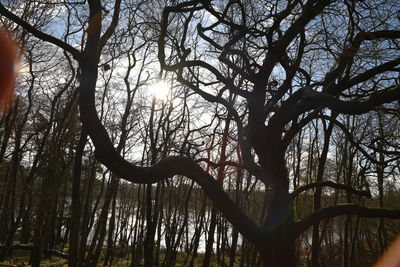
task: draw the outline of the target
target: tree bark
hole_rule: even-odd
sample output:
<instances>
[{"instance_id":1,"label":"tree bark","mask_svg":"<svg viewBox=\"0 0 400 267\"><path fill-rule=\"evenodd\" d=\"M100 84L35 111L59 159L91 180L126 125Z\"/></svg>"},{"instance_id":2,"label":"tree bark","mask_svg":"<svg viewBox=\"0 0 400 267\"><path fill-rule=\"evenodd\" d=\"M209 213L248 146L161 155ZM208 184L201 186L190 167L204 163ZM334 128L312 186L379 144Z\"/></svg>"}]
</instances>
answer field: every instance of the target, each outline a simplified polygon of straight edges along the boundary
<instances>
[{"instance_id":1,"label":"tree bark","mask_svg":"<svg viewBox=\"0 0 400 267\"><path fill-rule=\"evenodd\" d=\"M322 151L318 163L318 168L317 173L316 182L321 182L323 179L325 167L326 162L328 153L330 138L333 128L334 124L331 120L327 129L326 125L324 120L323 122L324 134L324 141ZM319 263L319 254L321 245L320 234L319 225L320 227L320 222L316 222L313 226L312 239L311 266L316 267L320 266ZM315 211L321 208L321 202L322 188L318 187L314 193L313 200L314 208L313 206L314 211Z\"/></svg>"},{"instance_id":2,"label":"tree bark","mask_svg":"<svg viewBox=\"0 0 400 267\"><path fill-rule=\"evenodd\" d=\"M80 139L76 148L73 171L73 176L71 202L70 234L69 239L69 256L68 267L75 267L79 266L79 236L80 230L79 232L80 224L81 212L80 185L81 175L82 159L84 150L87 140L87 135L84 129L81 129Z\"/></svg>"}]
</instances>

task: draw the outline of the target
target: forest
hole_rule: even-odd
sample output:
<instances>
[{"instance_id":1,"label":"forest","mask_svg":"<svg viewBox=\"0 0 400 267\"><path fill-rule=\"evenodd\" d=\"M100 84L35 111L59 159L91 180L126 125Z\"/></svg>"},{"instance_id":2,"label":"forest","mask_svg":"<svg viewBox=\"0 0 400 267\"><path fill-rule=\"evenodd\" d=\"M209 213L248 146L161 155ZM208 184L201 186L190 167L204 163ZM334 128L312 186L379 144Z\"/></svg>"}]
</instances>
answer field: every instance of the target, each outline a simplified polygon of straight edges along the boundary
<instances>
[{"instance_id":1,"label":"forest","mask_svg":"<svg viewBox=\"0 0 400 267\"><path fill-rule=\"evenodd\" d=\"M122 266L195 267L370 266L376 262L400 233L400 0L10 0L0 0L0 247L0 266L66 266L71 267Z\"/></svg>"}]
</instances>

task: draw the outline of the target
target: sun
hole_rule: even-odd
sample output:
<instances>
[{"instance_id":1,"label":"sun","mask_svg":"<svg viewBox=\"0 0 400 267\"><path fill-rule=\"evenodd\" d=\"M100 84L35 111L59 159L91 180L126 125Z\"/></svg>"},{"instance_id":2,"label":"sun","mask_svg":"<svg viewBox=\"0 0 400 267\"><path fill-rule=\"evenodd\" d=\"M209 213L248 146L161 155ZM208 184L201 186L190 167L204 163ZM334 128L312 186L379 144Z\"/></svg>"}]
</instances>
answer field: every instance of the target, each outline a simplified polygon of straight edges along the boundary
<instances>
[{"instance_id":1,"label":"sun","mask_svg":"<svg viewBox=\"0 0 400 267\"><path fill-rule=\"evenodd\" d=\"M158 80L157 82L150 86L150 92L153 97L160 100L166 100L170 91L170 86L163 80Z\"/></svg>"}]
</instances>

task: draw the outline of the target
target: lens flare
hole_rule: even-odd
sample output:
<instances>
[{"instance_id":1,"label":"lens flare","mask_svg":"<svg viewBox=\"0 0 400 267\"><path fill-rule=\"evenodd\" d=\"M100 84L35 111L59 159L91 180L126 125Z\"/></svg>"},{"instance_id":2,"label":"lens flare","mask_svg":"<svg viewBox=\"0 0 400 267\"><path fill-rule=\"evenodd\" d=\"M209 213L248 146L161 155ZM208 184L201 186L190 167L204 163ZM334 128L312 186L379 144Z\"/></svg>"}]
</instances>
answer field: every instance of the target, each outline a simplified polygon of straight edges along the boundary
<instances>
[{"instance_id":1,"label":"lens flare","mask_svg":"<svg viewBox=\"0 0 400 267\"><path fill-rule=\"evenodd\" d=\"M16 41L12 38L12 34L4 28L0 28L0 112L4 112L8 110L12 106L14 97L15 84L17 72L18 60L18 46Z\"/></svg>"},{"instance_id":2,"label":"lens flare","mask_svg":"<svg viewBox=\"0 0 400 267\"><path fill-rule=\"evenodd\" d=\"M400 235L399 235L396 240L392 242L389 246L386 251L380 258L378 261L373 267L396 267L400 266Z\"/></svg>"}]
</instances>

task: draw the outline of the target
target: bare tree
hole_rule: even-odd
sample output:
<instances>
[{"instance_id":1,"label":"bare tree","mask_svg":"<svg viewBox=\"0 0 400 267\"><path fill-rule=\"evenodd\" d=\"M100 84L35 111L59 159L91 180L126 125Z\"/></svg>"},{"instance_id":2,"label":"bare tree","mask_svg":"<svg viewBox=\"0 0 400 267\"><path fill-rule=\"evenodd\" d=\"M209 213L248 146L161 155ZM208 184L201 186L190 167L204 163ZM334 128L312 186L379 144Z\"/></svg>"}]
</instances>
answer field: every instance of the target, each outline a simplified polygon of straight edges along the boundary
<instances>
[{"instance_id":1,"label":"bare tree","mask_svg":"<svg viewBox=\"0 0 400 267\"><path fill-rule=\"evenodd\" d=\"M336 205L319 208L316 194L316 210L298 220L294 216L293 200L301 193L309 189L328 187L365 196L364 191L353 188L350 183L338 183L317 178L315 182L296 187L291 194L291 177L288 171L286 157L287 149L298 133L309 123L317 118L332 122L332 113L356 116L384 107L398 108L400 89L397 79L400 61L398 57L398 41L400 34L396 17L400 7L398 1L332 1L302 0L275 2L241 1L204 1L197 0L174 3L164 8L161 17L158 44L158 58L162 69L174 74L177 81L202 97L212 105L223 107L229 114L228 118L235 125L237 137L242 147L242 160L239 164L254 178L263 184L265 197L262 220L251 219L229 196L221 183L190 158L185 156L166 156L150 167L141 167L127 161L120 155L96 111L96 89L102 52L118 25L122 0L115 0L111 21L101 0L88 1L88 9L78 11L87 16L87 28L83 34L84 44L81 49L42 31L11 12L1 4L0 14L17 24L42 41L52 43L71 55L79 65L80 70L78 91L81 123L94 145L96 158L117 176L132 183L147 184L155 183L177 175L184 176L196 182L230 223L257 249L264 266L296 266L295 247L296 239L311 226L317 226L319 221L341 215L356 215L360 217L400 218L400 211L381 208L370 208L355 204ZM333 124L346 132L346 128L335 119ZM235 75L229 76L223 71L227 68L232 69ZM322 154L319 173L323 175L324 163ZM235 101L230 103L227 98L233 94ZM355 143L351 144L357 149L363 149Z\"/></svg>"}]
</instances>

